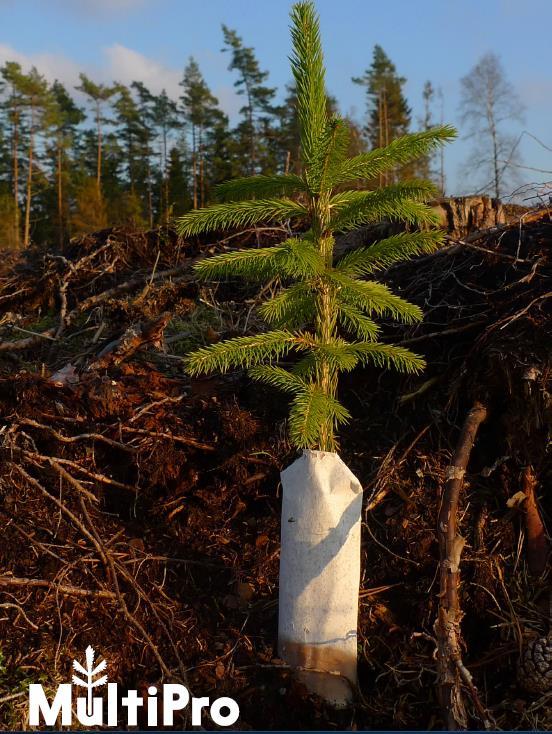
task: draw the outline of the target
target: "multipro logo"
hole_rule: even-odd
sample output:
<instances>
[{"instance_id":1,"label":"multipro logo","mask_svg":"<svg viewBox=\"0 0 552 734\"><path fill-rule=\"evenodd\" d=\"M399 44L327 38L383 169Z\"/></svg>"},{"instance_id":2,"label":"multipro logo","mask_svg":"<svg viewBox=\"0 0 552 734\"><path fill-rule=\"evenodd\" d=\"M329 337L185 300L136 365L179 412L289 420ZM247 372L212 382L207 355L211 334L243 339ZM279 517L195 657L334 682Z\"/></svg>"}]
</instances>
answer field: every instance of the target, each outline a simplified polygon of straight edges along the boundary
<instances>
[{"instance_id":1,"label":"multipro logo","mask_svg":"<svg viewBox=\"0 0 552 734\"><path fill-rule=\"evenodd\" d=\"M209 697L191 697L187 688L180 684L165 684L158 690L154 685L147 688L147 696L139 695L137 690L129 689L121 698L118 683L108 683L108 676L102 674L108 666L105 660L95 663L95 651L90 645L85 651L85 666L74 659L73 668L80 675L73 675L71 683L59 685L52 699L48 699L42 685L33 683L29 687L29 725L55 727L59 719L62 726L72 726L74 713L80 725L117 727L120 707L126 712L125 718L128 726L137 726L139 713L144 711L148 726L173 726L175 713L191 707L191 724L200 727L205 708L215 724L222 727L233 725L239 717L239 707L234 699L227 697L216 698L211 704ZM95 691L106 685L107 697L94 696ZM78 696L80 690L86 695Z\"/></svg>"}]
</instances>

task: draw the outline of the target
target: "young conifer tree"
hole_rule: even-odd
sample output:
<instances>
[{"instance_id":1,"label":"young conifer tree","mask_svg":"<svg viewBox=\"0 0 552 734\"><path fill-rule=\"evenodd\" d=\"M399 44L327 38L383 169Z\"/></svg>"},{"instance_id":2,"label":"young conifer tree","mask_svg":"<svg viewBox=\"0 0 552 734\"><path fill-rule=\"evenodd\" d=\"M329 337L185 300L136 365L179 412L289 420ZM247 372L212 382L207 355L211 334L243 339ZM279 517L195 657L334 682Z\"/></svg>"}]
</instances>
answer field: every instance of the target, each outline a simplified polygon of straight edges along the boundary
<instances>
[{"instance_id":1,"label":"young conifer tree","mask_svg":"<svg viewBox=\"0 0 552 734\"><path fill-rule=\"evenodd\" d=\"M410 324L423 318L421 310L372 278L374 273L406 258L434 251L442 241L442 232L430 229L437 219L425 202L434 194L433 185L423 181L403 182L373 190L346 190L347 183L376 179L380 174L428 154L455 136L454 128L443 126L400 137L385 147L348 158L349 127L342 119L328 115L324 67L317 14L311 1L297 3L291 11L293 52L291 62L296 87L303 174L261 175L232 180L216 187L219 203L182 215L177 224L179 233L185 236L249 226L268 221L297 221L304 233L271 247L239 250L214 256L196 264L196 274L205 281L238 276L258 280L280 277L287 286L260 307L260 313L270 328L266 332L227 340L198 349L187 357L187 371L192 375L247 367L252 378L277 387L292 395L289 428L291 441L299 448L336 451L336 429L348 420L349 412L337 399L338 375L368 363L412 373L422 371L425 360L407 349L379 341L380 328L374 318L388 316ZM414 231L393 235L370 246L351 251L336 262L334 256L334 234L384 219L406 221ZM280 359L293 355L297 356L290 370L277 365Z\"/></svg>"}]
</instances>

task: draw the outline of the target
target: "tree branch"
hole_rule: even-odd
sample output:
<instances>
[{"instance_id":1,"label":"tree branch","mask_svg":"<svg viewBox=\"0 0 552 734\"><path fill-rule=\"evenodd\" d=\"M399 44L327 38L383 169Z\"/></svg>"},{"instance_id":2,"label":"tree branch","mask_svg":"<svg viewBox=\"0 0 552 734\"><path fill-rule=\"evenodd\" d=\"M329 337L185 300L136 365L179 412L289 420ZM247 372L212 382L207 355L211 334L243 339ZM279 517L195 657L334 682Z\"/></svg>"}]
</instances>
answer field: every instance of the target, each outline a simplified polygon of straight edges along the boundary
<instances>
[{"instance_id":1,"label":"tree branch","mask_svg":"<svg viewBox=\"0 0 552 734\"><path fill-rule=\"evenodd\" d=\"M462 662L460 624L462 616L458 594L460 579L460 562L465 540L458 532L457 510L465 473L478 429L487 416L486 406L476 402L466 417L451 465L448 467L438 520L439 562L440 587L438 616L434 626L437 640L437 655L438 693L448 731L466 728L467 718L462 694L461 683L467 687L478 714L486 728L490 727L489 715L481 704L471 675Z\"/></svg>"}]
</instances>

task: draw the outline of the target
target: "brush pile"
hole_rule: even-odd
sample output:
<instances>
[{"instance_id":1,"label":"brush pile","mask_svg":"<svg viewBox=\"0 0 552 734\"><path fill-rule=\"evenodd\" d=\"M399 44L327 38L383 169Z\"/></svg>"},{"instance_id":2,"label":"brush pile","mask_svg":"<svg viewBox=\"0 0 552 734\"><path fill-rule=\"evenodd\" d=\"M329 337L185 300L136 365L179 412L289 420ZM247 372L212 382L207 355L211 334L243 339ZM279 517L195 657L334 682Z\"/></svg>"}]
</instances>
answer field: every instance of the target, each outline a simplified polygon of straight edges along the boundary
<instances>
[{"instance_id":1,"label":"brush pile","mask_svg":"<svg viewBox=\"0 0 552 734\"><path fill-rule=\"evenodd\" d=\"M28 682L42 682L47 691L70 679L70 664L91 643L108 662L109 679L138 690L160 681L184 681L196 696L233 696L241 706L239 728L276 729L495 727L527 729L551 727L549 658L550 598L549 541L544 524L550 521L552 464L548 446L550 429L552 212L543 209L449 242L438 254L394 267L381 278L425 311L425 322L415 327L385 326L386 338L421 352L430 366L422 376L406 378L367 369L354 371L344 385L343 399L355 418L342 436L342 456L364 485L366 496L360 622L360 682L354 712L336 714L308 695L275 656L279 541L279 470L294 458L285 438L285 406L280 394L251 384L243 373L189 382L180 359L191 347L260 328L254 312L258 293L235 282L199 288L191 271L196 259L225 248L273 243L283 234L277 227L250 231L211 243L182 241L170 231L143 233L112 229L74 240L63 252L28 251L0 265L0 515L3 531L0 553L0 730L25 728ZM462 428L474 410L484 410L467 452L463 453ZM437 523L444 506L456 527L456 555ZM450 471L465 459L465 475Z\"/></svg>"}]
</instances>

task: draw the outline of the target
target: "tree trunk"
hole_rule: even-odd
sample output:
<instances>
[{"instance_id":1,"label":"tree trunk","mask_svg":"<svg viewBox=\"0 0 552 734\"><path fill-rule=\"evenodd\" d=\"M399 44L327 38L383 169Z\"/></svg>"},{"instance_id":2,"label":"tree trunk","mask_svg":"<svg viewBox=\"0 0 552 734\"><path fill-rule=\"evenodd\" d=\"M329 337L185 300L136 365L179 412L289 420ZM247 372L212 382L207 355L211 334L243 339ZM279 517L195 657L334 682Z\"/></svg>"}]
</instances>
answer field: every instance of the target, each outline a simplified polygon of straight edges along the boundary
<instances>
[{"instance_id":1,"label":"tree trunk","mask_svg":"<svg viewBox=\"0 0 552 734\"><path fill-rule=\"evenodd\" d=\"M495 103L492 89L488 90L486 103L487 113L487 120L492 140L493 154L493 166L494 188L495 198L500 200L500 176L498 164L498 148L497 129L495 117Z\"/></svg>"},{"instance_id":2,"label":"tree trunk","mask_svg":"<svg viewBox=\"0 0 552 734\"><path fill-rule=\"evenodd\" d=\"M96 113L97 131L98 140L97 157L97 185L98 197L101 198L101 185L102 163L102 137L101 116L101 112L99 103L97 103Z\"/></svg>"},{"instance_id":3,"label":"tree trunk","mask_svg":"<svg viewBox=\"0 0 552 734\"><path fill-rule=\"evenodd\" d=\"M204 168L204 161L203 156L204 155L200 154L200 163L199 167L200 171L200 197L201 207L203 207L205 203L205 191Z\"/></svg>"},{"instance_id":4,"label":"tree trunk","mask_svg":"<svg viewBox=\"0 0 552 734\"><path fill-rule=\"evenodd\" d=\"M151 168L150 149L149 144L149 139L148 137L147 147L148 145L147 164L147 186L148 208L148 216L149 228L152 229L153 227L153 216L152 193Z\"/></svg>"},{"instance_id":5,"label":"tree trunk","mask_svg":"<svg viewBox=\"0 0 552 734\"><path fill-rule=\"evenodd\" d=\"M163 173L163 181L165 204L165 224L168 225L169 221L169 192L167 172L167 131L166 126L163 131L163 156L164 160Z\"/></svg>"},{"instance_id":6,"label":"tree trunk","mask_svg":"<svg viewBox=\"0 0 552 734\"><path fill-rule=\"evenodd\" d=\"M249 171L250 175L254 175L256 162L256 144L254 127L253 116L253 108L251 99L251 95L248 83L244 79L246 88L247 100L247 112L250 140L249 139L250 147L250 160Z\"/></svg>"},{"instance_id":7,"label":"tree trunk","mask_svg":"<svg viewBox=\"0 0 552 734\"><path fill-rule=\"evenodd\" d=\"M383 116L383 146L386 147L389 145L389 130L388 109L388 105L386 91L384 87L383 94L382 108ZM389 180L389 172L385 170L384 175L384 184L388 186ZM395 183L397 178L396 169L393 169L393 182Z\"/></svg>"},{"instance_id":8,"label":"tree trunk","mask_svg":"<svg viewBox=\"0 0 552 734\"><path fill-rule=\"evenodd\" d=\"M193 208L194 210L198 208L198 196L197 173L197 162L196 139L196 135L195 126L193 123L192 128L192 168L193 190Z\"/></svg>"},{"instance_id":9,"label":"tree trunk","mask_svg":"<svg viewBox=\"0 0 552 734\"><path fill-rule=\"evenodd\" d=\"M202 135L202 129L200 125L199 132L199 177L200 185L199 183L200 195L200 205L202 208L205 204L205 190L204 167L204 155Z\"/></svg>"},{"instance_id":10,"label":"tree trunk","mask_svg":"<svg viewBox=\"0 0 552 734\"><path fill-rule=\"evenodd\" d=\"M28 170L26 192L26 204L24 230L24 247L27 247L30 243L30 217L32 198L32 183L34 143L34 108L31 106L31 124L29 142L29 149Z\"/></svg>"},{"instance_id":11,"label":"tree trunk","mask_svg":"<svg viewBox=\"0 0 552 734\"><path fill-rule=\"evenodd\" d=\"M13 175L14 187L13 191L14 195L14 237L15 247L19 250L20 240L20 227L19 196L19 159L18 155L19 135L19 113L16 105L14 109L13 126Z\"/></svg>"},{"instance_id":12,"label":"tree trunk","mask_svg":"<svg viewBox=\"0 0 552 734\"><path fill-rule=\"evenodd\" d=\"M134 170L133 161L133 153L132 134L129 127L127 127L128 144L127 148L128 166L128 171L131 193L134 194L135 190Z\"/></svg>"},{"instance_id":13,"label":"tree trunk","mask_svg":"<svg viewBox=\"0 0 552 734\"><path fill-rule=\"evenodd\" d=\"M492 138L493 142L493 158L494 180L495 198L500 200L500 182L498 164L498 152L497 143L496 130L493 125L491 129Z\"/></svg>"},{"instance_id":14,"label":"tree trunk","mask_svg":"<svg viewBox=\"0 0 552 734\"><path fill-rule=\"evenodd\" d=\"M58 211L58 235L60 248L63 248L64 236L63 205L63 196L62 173L62 146L60 141L58 139L57 158L57 205Z\"/></svg>"},{"instance_id":15,"label":"tree trunk","mask_svg":"<svg viewBox=\"0 0 552 734\"><path fill-rule=\"evenodd\" d=\"M468 196L466 197L457 197L440 200L432 204L435 212L439 217L439 226L445 228L449 234L455 237L462 238L472 233L496 226L507 222L507 212L500 202L487 196Z\"/></svg>"},{"instance_id":16,"label":"tree trunk","mask_svg":"<svg viewBox=\"0 0 552 734\"><path fill-rule=\"evenodd\" d=\"M439 151L440 159L439 185L441 196L445 197L445 181L444 158L444 146L440 146L440 153ZM444 126L444 100L441 89L439 89L441 104L440 124Z\"/></svg>"},{"instance_id":17,"label":"tree trunk","mask_svg":"<svg viewBox=\"0 0 552 734\"><path fill-rule=\"evenodd\" d=\"M159 224L163 223L164 215L164 169L163 152L163 148L161 144L159 153L160 161L160 168L161 178L159 194L160 198Z\"/></svg>"},{"instance_id":18,"label":"tree trunk","mask_svg":"<svg viewBox=\"0 0 552 734\"><path fill-rule=\"evenodd\" d=\"M381 149L384 145L383 124L383 112L382 93L381 89L378 94L378 123L379 121L378 130L378 145ZM384 184L385 180L383 171L379 173L379 184L381 188Z\"/></svg>"}]
</instances>

